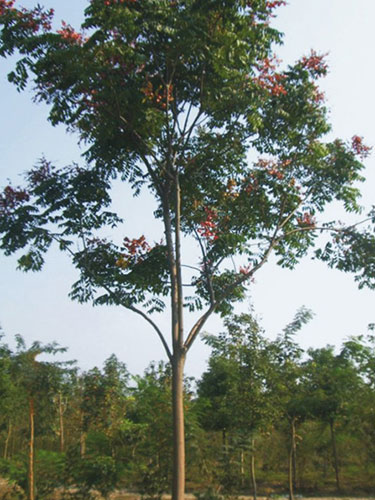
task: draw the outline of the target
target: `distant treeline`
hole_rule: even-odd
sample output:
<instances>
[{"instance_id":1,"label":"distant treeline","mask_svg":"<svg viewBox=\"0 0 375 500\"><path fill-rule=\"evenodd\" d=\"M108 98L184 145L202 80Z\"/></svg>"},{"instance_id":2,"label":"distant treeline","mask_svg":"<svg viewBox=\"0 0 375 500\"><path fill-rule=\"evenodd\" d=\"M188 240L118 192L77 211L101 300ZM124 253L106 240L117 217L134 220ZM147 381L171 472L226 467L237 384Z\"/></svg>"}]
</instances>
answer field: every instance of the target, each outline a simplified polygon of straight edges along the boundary
<instances>
[{"instance_id":1,"label":"distant treeline","mask_svg":"<svg viewBox=\"0 0 375 500\"><path fill-rule=\"evenodd\" d=\"M199 380L186 379L185 387L187 465L187 488L203 497L243 494L300 493L370 493L375 491L375 339L371 333L349 339L338 350L332 346L304 351L293 338L312 313L302 308L293 320L274 341L266 338L256 319L250 313L226 319L224 333L203 339L212 348L208 366ZM90 499L90 489L97 489L105 498L115 487L136 491L147 497L157 498L169 490L172 469L171 376L169 365L153 362L142 376L132 376L115 355L105 360L104 367L81 372L73 364L39 361L38 356L43 353L55 354L62 350L56 344L42 345L36 342L28 348L21 337L17 337L17 347L14 351L5 343L0 343L0 476L8 478L28 493L28 498L45 499L56 488L76 488L65 493L65 498Z\"/></svg>"}]
</instances>

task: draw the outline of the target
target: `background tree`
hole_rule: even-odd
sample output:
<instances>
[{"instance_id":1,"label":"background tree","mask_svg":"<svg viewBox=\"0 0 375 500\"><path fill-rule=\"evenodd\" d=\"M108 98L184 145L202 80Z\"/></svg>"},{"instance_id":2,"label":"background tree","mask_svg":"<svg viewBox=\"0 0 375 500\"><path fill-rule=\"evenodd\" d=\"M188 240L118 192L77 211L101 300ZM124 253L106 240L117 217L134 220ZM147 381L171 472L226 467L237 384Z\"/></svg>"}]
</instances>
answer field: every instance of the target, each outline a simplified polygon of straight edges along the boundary
<instances>
[{"instance_id":1,"label":"background tree","mask_svg":"<svg viewBox=\"0 0 375 500\"><path fill-rule=\"evenodd\" d=\"M289 499L293 500L297 473L296 474L297 435L296 430L298 423L306 416L305 399L305 389L301 386L302 372L301 362L303 351L294 339L295 334L312 318L312 312L303 306L297 312L292 322L287 325L271 347L273 359L273 373L270 382L273 402L278 412L286 421L289 433L288 474L288 479Z\"/></svg>"},{"instance_id":2,"label":"background tree","mask_svg":"<svg viewBox=\"0 0 375 500\"><path fill-rule=\"evenodd\" d=\"M345 354L345 350L335 356L333 346L329 346L319 349L308 349L309 359L306 363L305 368L305 374L307 386L310 394L311 407L314 414L320 418L329 426L331 439L333 466L335 471L336 485L338 491L341 489L339 453L337 447L336 429L340 420L348 411L351 402L356 394L361 392L361 388L363 383L359 373L355 368L351 360Z\"/></svg>"},{"instance_id":3,"label":"background tree","mask_svg":"<svg viewBox=\"0 0 375 500\"><path fill-rule=\"evenodd\" d=\"M340 487L344 494L371 494L374 490L374 392L371 385L373 342L371 337L350 338L334 353L330 347L321 349L303 361L285 353L299 353L300 348L291 335L288 349L279 345L284 335L273 341L265 341L257 323L243 315L226 319L231 330L211 338L214 346L208 369L202 377L196 398L189 381L185 381L184 407L186 411L187 483L189 489L205 497L214 493L248 494L253 492L251 472L253 449L250 445L252 436L256 436L256 468L257 486L260 495L285 494L289 479L297 478L298 492L307 495L313 492L326 496L336 491L332 439L327 410L335 409L335 431ZM40 384L35 400L35 475L37 486L36 497L44 498L58 486L67 498L89 499L94 488L106 496L115 487L140 490L147 496L158 497L166 488L172 472L170 366L154 364L141 376L135 377L135 385L127 382L127 372L120 369L122 365L112 355L103 368L72 375L60 365L50 364L51 377L47 383ZM24 374L19 375L19 368L23 363L6 343L0 343L1 429L0 438L1 451L7 446L7 459L0 458L0 475L27 490L27 467L30 445L29 412L29 397L25 387ZM90 381L85 407L89 413L86 454L81 458L79 445L82 399L82 380L89 373ZM56 396L61 392L65 395L65 452L61 454L59 438L59 400ZM334 374L335 394L325 388ZM227 424L224 455L221 424ZM8 419L14 424L8 440ZM295 434L292 433L291 418L295 419ZM111 405L104 394L112 394ZM0 496L5 494L0 483ZM255 404L263 399L260 408Z\"/></svg>"},{"instance_id":4,"label":"background tree","mask_svg":"<svg viewBox=\"0 0 375 500\"><path fill-rule=\"evenodd\" d=\"M142 316L159 336L172 367L174 448L173 499L183 499L184 469L183 370L187 352L212 313L228 314L234 302L244 297L245 285L275 251L281 265L292 268L314 245L318 231L330 231L336 236L316 255L337 268L355 273L360 285L374 286L375 266L373 255L374 235L369 227L359 232L357 226L342 226L333 221L318 223L315 219L333 199L341 201L348 212L359 212L357 181L362 180L360 158L370 152L357 135L350 141L325 142L324 135L329 131L324 103L315 81L327 71L323 58L314 52L280 72L272 48L282 37L269 23L275 8L285 4L284 0L234 1L181 0L176 2L92 0L86 10L82 33L65 24L55 32L51 27L53 12L38 6L30 10L15 7L15 0L0 0L0 55L7 56L16 53L20 56L8 78L22 91L33 80L36 99L51 105L49 119L53 125L64 124L87 145L84 166L73 165L59 170L44 159L26 175L26 188L6 186L0 200L1 246L7 255L23 249L18 265L25 270L40 270L44 254L53 243L69 253L81 276L70 293L75 300L122 306ZM164 238L159 244L149 244L143 236L125 236L120 214L110 210L112 184L115 177L129 184L137 195L144 186L154 195L157 207L154 214L162 223ZM171 343L151 313L164 310L168 299L171 305ZM194 238L197 251L195 263L181 257L183 236ZM184 332L183 306L200 311L192 327ZM118 226L118 234L111 240L103 240L100 229ZM243 255L242 267L232 266L232 257ZM366 221L372 222L373 212Z\"/></svg>"},{"instance_id":5,"label":"background tree","mask_svg":"<svg viewBox=\"0 0 375 500\"><path fill-rule=\"evenodd\" d=\"M144 376L135 377L136 386L133 391L134 403L130 415L131 421L141 427L142 431L139 435L137 450L133 457L132 466L137 469L136 474L138 478L138 488L142 494L152 498L159 498L168 488L172 470L172 430L170 424L172 414L171 397L171 370L162 363L152 365L145 371Z\"/></svg>"},{"instance_id":6,"label":"background tree","mask_svg":"<svg viewBox=\"0 0 375 500\"><path fill-rule=\"evenodd\" d=\"M2 435L5 435L2 456L6 460L8 457L10 440L15 426L18 412L16 410L18 400L17 395L17 388L12 379L10 372L10 367L12 360L12 352L8 345L4 343L0 343L0 403L1 427ZM0 326L0 340L3 340L4 335Z\"/></svg>"},{"instance_id":7,"label":"background tree","mask_svg":"<svg viewBox=\"0 0 375 500\"><path fill-rule=\"evenodd\" d=\"M270 370L269 346L256 319L251 314L243 314L238 316L232 316L224 321L227 330L218 336L210 335L205 336L205 341L213 349L209 362L208 370L204 372L198 386L198 395L205 404L202 421L205 428L209 430L220 430L223 435L223 480L227 482L227 488L232 489L240 484L244 485L244 453L249 451L250 457L251 480L254 499L257 495L257 491L255 471L255 439L258 432L266 429L271 422L273 413L271 400L267 391L267 381ZM234 465L240 464L237 468L237 474L233 473L233 451L238 455ZM229 454L228 438L234 450Z\"/></svg>"},{"instance_id":8,"label":"background tree","mask_svg":"<svg viewBox=\"0 0 375 500\"><path fill-rule=\"evenodd\" d=\"M62 367L67 363L61 363L41 361L37 361L37 356L44 354L50 354L55 355L66 351L66 348L61 348L55 343L43 345L39 342L35 342L28 348L20 335L16 336L17 344L17 350L12 356L9 373L13 380L19 394L19 398L23 400L24 408L27 408L27 412L29 424L28 461L28 475L27 488L29 500L34 500L35 496L36 484L34 471L35 467L35 436L42 433L52 429L54 417L56 417L54 399L58 392L62 376Z\"/></svg>"},{"instance_id":9,"label":"background tree","mask_svg":"<svg viewBox=\"0 0 375 500\"><path fill-rule=\"evenodd\" d=\"M80 454L83 459L86 454L86 440L97 440L96 449L99 442L102 454L115 457L122 423L126 416L127 399L129 390L128 386L129 374L124 364L118 361L114 354L104 361L104 367L102 371L96 367L80 375L76 383L76 418L80 432Z\"/></svg>"}]
</instances>

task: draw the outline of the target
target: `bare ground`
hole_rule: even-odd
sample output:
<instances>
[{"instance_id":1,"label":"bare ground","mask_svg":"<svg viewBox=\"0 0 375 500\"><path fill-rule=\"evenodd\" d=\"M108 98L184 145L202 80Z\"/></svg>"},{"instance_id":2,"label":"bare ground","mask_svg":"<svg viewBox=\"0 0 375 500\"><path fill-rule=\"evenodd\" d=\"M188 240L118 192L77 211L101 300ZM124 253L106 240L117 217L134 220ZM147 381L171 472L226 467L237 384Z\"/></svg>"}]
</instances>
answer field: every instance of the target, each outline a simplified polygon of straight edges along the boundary
<instances>
[{"instance_id":1,"label":"bare ground","mask_svg":"<svg viewBox=\"0 0 375 500\"><path fill-rule=\"evenodd\" d=\"M7 500L13 498L17 498L17 493L21 492L20 488L11 484L6 480L0 477L0 500ZM375 497L357 497L353 496L331 497L301 497L300 495L296 495L297 500L375 500ZM123 491L115 491L109 495L109 500L143 500L140 494ZM277 498L279 500L283 500L289 497L286 495L272 495L270 496L258 496L258 500L268 500ZM239 496L234 496L233 499L238 500L252 500L253 496L245 496L241 495ZM185 494L185 500L196 500L196 496L192 494ZM171 500L171 495L163 495L162 500ZM96 500L100 500L103 498L98 495Z\"/></svg>"}]
</instances>

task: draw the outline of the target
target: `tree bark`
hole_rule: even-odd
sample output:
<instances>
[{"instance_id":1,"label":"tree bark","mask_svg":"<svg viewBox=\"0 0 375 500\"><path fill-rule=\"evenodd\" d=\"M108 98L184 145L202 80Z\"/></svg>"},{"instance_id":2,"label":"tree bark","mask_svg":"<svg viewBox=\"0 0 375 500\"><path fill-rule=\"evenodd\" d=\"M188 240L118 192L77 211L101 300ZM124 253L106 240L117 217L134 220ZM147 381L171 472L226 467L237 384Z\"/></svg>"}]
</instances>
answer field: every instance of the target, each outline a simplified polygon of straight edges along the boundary
<instances>
[{"instance_id":1,"label":"tree bark","mask_svg":"<svg viewBox=\"0 0 375 500\"><path fill-rule=\"evenodd\" d=\"M223 453L226 457L228 449L227 444L227 436L225 427L222 431L222 439Z\"/></svg>"},{"instance_id":2,"label":"tree bark","mask_svg":"<svg viewBox=\"0 0 375 500\"><path fill-rule=\"evenodd\" d=\"M242 448L240 451L240 473L241 487L245 486L244 485L244 477L245 473L244 464L244 452Z\"/></svg>"},{"instance_id":3,"label":"tree bark","mask_svg":"<svg viewBox=\"0 0 375 500\"><path fill-rule=\"evenodd\" d=\"M291 428L292 450L292 473L293 489L295 490L297 486L297 454L296 437L296 433L295 418L293 418L291 424Z\"/></svg>"},{"instance_id":4,"label":"tree bark","mask_svg":"<svg viewBox=\"0 0 375 500\"><path fill-rule=\"evenodd\" d=\"M337 490L340 491L341 487L340 485L339 468L337 451L336 442L336 436L334 423L333 419L331 420L330 421L330 426L331 438L333 457L335 473Z\"/></svg>"},{"instance_id":5,"label":"tree bark","mask_svg":"<svg viewBox=\"0 0 375 500\"><path fill-rule=\"evenodd\" d=\"M86 452L86 442L87 434L85 431L81 431L80 438L80 456L82 459L85 458Z\"/></svg>"},{"instance_id":6,"label":"tree bark","mask_svg":"<svg viewBox=\"0 0 375 500\"><path fill-rule=\"evenodd\" d=\"M5 441L3 457L5 459L7 459L8 455L8 453L9 443L12 431L12 425L11 421L9 421L8 428L7 436Z\"/></svg>"},{"instance_id":7,"label":"tree bark","mask_svg":"<svg viewBox=\"0 0 375 500\"><path fill-rule=\"evenodd\" d=\"M291 424L291 436L289 453L288 468L288 482L289 496L289 500L294 500L293 474L293 463L294 445L295 437L293 432L294 428L294 419L292 419Z\"/></svg>"},{"instance_id":8,"label":"tree bark","mask_svg":"<svg viewBox=\"0 0 375 500\"><path fill-rule=\"evenodd\" d=\"M255 469L255 440L253 437L251 444L252 449L251 450L251 477L253 492L253 499L256 500L257 498L257 487Z\"/></svg>"},{"instance_id":9,"label":"tree bark","mask_svg":"<svg viewBox=\"0 0 375 500\"><path fill-rule=\"evenodd\" d=\"M175 352L172 361L172 394L173 416L173 473L172 496L172 500L184 500L185 488L185 444L184 421L183 394L183 379L185 359L185 355Z\"/></svg>"},{"instance_id":10,"label":"tree bark","mask_svg":"<svg viewBox=\"0 0 375 500\"><path fill-rule=\"evenodd\" d=\"M293 482L293 478L292 469L293 471L292 464L292 446L290 447L289 456L288 476L289 500L294 500Z\"/></svg>"},{"instance_id":11,"label":"tree bark","mask_svg":"<svg viewBox=\"0 0 375 500\"><path fill-rule=\"evenodd\" d=\"M59 393L59 424L60 444L60 452L64 452L64 421L63 417L64 411L62 399L62 395L63 394Z\"/></svg>"},{"instance_id":12,"label":"tree bark","mask_svg":"<svg viewBox=\"0 0 375 500\"><path fill-rule=\"evenodd\" d=\"M34 407L34 400L31 396L29 399L29 421L30 429L29 452L29 460L28 483L28 500L34 500L34 492L35 488L34 481L34 416L35 412Z\"/></svg>"}]
</instances>

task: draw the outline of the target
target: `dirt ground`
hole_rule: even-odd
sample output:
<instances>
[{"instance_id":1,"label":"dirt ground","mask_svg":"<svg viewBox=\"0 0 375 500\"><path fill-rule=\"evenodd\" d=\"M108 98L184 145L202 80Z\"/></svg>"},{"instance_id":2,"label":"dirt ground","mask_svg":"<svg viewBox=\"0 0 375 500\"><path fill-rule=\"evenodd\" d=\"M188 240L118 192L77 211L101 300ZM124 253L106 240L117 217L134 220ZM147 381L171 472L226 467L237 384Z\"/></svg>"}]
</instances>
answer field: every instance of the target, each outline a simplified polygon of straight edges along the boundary
<instances>
[{"instance_id":1,"label":"dirt ground","mask_svg":"<svg viewBox=\"0 0 375 500\"><path fill-rule=\"evenodd\" d=\"M365 497L361 498L352 496L352 497L347 496L345 497L303 497L299 495L296 495L296 500L375 500L375 497ZM133 493L123 492L114 492L109 496L110 500L141 500L141 496ZM274 499L281 500L288 499L288 496L277 495L277 496L266 497L258 496L258 500L267 500ZM251 500L254 498L251 496L244 496L240 495L235 497L236 500ZM196 500L196 497L192 494L185 494L185 500ZM164 495L162 500L170 500L172 496L168 495Z\"/></svg>"},{"instance_id":2,"label":"dirt ground","mask_svg":"<svg viewBox=\"0 0 375 500\"><path fill-rule=\"evenodd\" d=\"M10 485L4 478L0 478L0 500L7 500L11 498L17 498L12 495L17 493L18 488ZM296 494L296 500L375 500L375 497L356 497L352 496L340 497L302 497ZM109 500L141 500L141 495L124 491L115 491L109 495ZM271 497L259 496L257 500L272 500L270 499L279 500L288 500L287 496L278 495L276 496L272 495ZM252 496L236 496L234 500L252 500ZM185 494L185 500L196 500L196 497L192 494ZM172 496L168 495L164 495L162 500L170 500ZM100 500L100 494L97 500Z\"/></svg>"}]
</instances>

